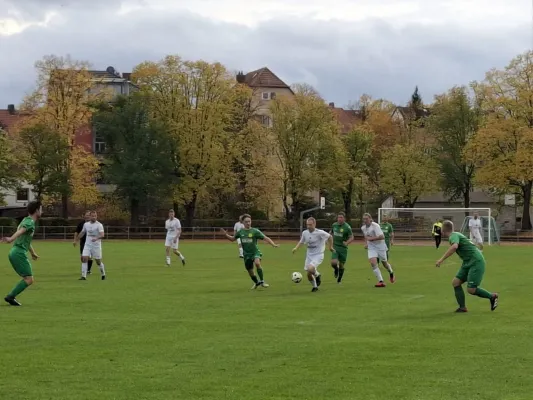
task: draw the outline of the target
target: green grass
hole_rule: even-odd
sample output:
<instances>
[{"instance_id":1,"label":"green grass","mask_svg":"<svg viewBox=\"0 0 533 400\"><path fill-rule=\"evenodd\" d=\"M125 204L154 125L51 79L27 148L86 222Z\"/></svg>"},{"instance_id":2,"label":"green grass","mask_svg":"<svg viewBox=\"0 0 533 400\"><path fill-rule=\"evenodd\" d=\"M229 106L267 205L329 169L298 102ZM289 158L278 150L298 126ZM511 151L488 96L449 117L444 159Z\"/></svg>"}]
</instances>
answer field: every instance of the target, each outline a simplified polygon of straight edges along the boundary
<instances>
[{"instance_id":1,"label":"green grass","mask_svg":"<svg viewBox=\"0 0 533 400\"><path fill-rule=\"evenodd\" d=\"M183 243L182 249L189 262L185 269L174 258L172 268L165 268L162 242L105 242L103 251L109 280L102 282L94 273L86 283L77 281L79 270L77 251L68 243L38 241L33 244L43 258L33 264L37 283L19 297L24 307L0 306L0 399L136 400L181 399L306 399L380 399L463 399L504 400L533 398L532 282L531 247L505 246L486 249L488 269L483 287L501 293L500 309L491 314L488 301L468 295L469 314L459 315L452 313L456 306L450 283L460 263L454 255L440 270L433 265L444 249L396 246L391 254L399 282L377 290L361 244L352 247L344 285L335 285L327 261L321 268L325 280L319 293L311 294L309 283L292 284L289 273L302 270L304 251L293 257L288 243L275 250L263 245L265 277L272 287L254 291L232 243ZM7 261L8 245L0 248L0 293L7 293L17 279Z\"/></svg>"}]
</instances>

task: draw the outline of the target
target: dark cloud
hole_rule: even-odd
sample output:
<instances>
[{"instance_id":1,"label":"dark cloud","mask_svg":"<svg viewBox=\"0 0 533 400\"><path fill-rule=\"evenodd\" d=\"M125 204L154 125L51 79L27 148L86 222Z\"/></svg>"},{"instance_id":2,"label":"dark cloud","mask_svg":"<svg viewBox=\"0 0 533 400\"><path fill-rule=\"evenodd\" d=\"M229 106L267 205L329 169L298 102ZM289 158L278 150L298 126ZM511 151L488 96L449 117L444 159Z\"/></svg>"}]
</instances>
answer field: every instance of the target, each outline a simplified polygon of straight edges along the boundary
<instances>
[{"instance_id":1,"label":"dark cloud","mask_svg":"<svg viewBox=\"0 0 533 400\"><path fill-rule=\"evenodd\" d=\"M126 72L139 62L149 59L156 60L167 54L181 54L184 58L220 61L233 70L248 70L267 66L289 83L304 81L314 84L326 99L344 105L366 93L404 104L417 84L425 100L430 101L434 94L444 91L454 85L483 79L485 72L493 67L504 67L512 57L528 48L530 31L528 26L484 31L469 30L458 26L436 26L413 24L398 28L380 20L369 20L357 23L290 19L269 20L252 29L241 25L215 22L182 12L162 12L143 10L119 16L112 12L82 10L81 0L68 2L73 8L61 11L62 19L46 28L34 27L16 35L0 37L0 49L10 57L0 64L0 109L6 104L19 102L34 82L33 62L47 54L71 54L74 58L92 61L95 67L103 69L112 64L120 71Z\"/></svg>"}]
</instances>

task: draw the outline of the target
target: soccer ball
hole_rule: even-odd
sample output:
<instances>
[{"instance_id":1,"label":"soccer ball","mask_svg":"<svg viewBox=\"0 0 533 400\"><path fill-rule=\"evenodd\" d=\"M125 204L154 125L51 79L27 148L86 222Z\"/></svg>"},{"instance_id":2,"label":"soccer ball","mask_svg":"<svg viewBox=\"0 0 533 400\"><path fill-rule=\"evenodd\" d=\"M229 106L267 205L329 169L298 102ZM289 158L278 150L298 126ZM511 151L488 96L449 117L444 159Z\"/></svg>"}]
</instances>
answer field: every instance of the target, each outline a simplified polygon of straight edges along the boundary
<instances>
[{"instance_id":1,"label":"soccer ball","mask_svg":"<svg viewBox=\"0 0 533 400\"><path fill-rule=\"evenodd\" d=\"M303 278L301 273L299 272L293 272L292 275L292 281L295 283L299 283L301 282Z\"/></svg>"}]
</instances>

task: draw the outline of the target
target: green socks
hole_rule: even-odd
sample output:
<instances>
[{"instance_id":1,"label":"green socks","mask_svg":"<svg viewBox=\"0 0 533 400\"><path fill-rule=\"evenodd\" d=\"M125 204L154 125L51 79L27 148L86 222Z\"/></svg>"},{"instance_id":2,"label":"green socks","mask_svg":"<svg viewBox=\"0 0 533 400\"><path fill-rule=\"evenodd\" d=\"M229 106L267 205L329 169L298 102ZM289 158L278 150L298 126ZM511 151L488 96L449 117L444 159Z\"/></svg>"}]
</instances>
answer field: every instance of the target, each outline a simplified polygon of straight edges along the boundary
<instances>
[{"instance_id":1,"label":"green socks","mask_svg":"<svg viewBox=\"0 0 533 400\"><path fill-rule=\"evenodd\" d=\"M264 277L262 268L257 268L257 273L259 277L259 280L262 281L264 280Z\"/></svg>"},{"instance_id":2,"label":"green socks","mask_svg":"<svg viewBox=\"0 0 533 400\"><path fill-rule=\"evenodd\" d=\"M493 294L484 289L477 287L476 290L475 295L479 297L487 299L491 299Z\"/></svg>"},{"instance_id":3,"label":"green socks","mask_svg":"<svg viewBox=\"0 0 533 400\"><path fill-rule=\"evenodd\" d=\"M339 273L337 281L339 283L341 282L344 274L345 270L344 268L340 268L339 271Z\"/></svg>"},{"instance_id":4,"label":"green socks","mask_svg":"<svg viewBox=\"0 0 533 400\"><path fill-rule=\"evenodd\" d=\"M454 287L455 296L458 304L460 308L466 308L465 301L465 294L463 290L462 286L457 286L459 287Z\"/></svg>"},{"instance_id":5,"label":"green socks","mask_svg":"<svg viewBox=\"0 0 533 400\"><path fill-rule=\"evenodd\" d=\"M28 284L23 280L22 280L18 282L9 294L8 296L12 297L16 297L25 290L28 286Z\"/></svg>"}]
</instances>

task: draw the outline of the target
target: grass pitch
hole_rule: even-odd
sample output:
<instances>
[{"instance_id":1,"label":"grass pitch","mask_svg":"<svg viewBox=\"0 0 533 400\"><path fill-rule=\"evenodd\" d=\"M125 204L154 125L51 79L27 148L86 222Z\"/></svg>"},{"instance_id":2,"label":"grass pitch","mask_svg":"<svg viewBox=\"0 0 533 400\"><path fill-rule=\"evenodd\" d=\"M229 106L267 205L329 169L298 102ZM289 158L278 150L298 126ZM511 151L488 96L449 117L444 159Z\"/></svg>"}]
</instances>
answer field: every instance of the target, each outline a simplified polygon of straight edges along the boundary
<instances>
[{"instance_id":1,"label":"grass pitch","mask_svg":"<svg viewBox=\"0 0 533 400\"><path fill-rule=\"evenodd\" d=\"M328 258L321 268L324 278L320 292L312 294L308 283L292 284L289 274L302 269L305 250L292 257L289 242L275 250L263 245L265 277L272 287L254 291L233 243L182 243L188 264L184 269L175 257L171 268L165 268L163 242L104 242L104 258L109 280L100 282L97 268L87 282L79 282L78 250L69 243L35 241L34 246L42 258L33 264L37 283L19 297L24 307L0 306L0 399L136 400L181 399L281 399L419 400L455 399L512 400L533 398L532 282L531 247L507 246L488 248L485 253L488 265L483 287L501 294L500 308L490 313L488 301L467 295L468 314L454 315L456 305L450 283L460 264L455 255L439 270L433 264L446 248L396 246L390 254L399 281L385 289L373 288L374 279L360 243L351 246L344 285L334 283ZM3 297L18 280L7 261L8 246L0 246L0 291Z\"/></svg>"}]
</instances>

